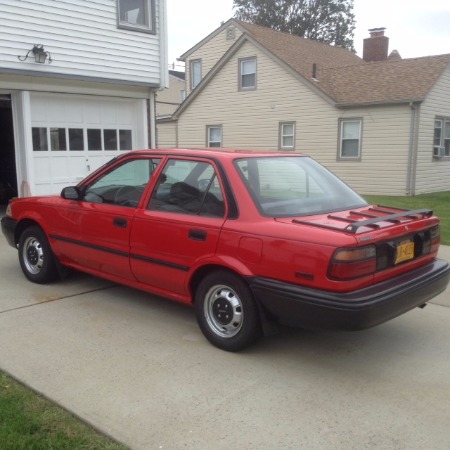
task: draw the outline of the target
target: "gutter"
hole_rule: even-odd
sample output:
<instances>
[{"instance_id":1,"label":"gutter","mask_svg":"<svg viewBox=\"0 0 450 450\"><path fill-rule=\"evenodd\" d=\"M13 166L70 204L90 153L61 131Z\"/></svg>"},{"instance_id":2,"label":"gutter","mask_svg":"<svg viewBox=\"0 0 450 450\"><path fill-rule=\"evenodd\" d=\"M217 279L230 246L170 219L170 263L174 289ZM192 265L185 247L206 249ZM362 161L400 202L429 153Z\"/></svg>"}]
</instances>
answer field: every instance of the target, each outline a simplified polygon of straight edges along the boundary
<instances>
[{"instance_id":1,"label":"gutter","mask_svg":"<svg viewBox=\"0 0 450 450\"><path fill-rule=\"evenodd\" d=\"M161 84L155 83L108 78L79 75L67 74L52 72L41 72L37 70L28 70L4 68L0 68L0 75L14 75L28 77L56 79L75 81L90 82L123 85L150 88L159 88Z\"/></svg>"},{"instance_id":2,"label":"gutter","mask_svg":"<svg viewBox=\"0 0 450 450\"><path fill-rule=\"evenodd\" d=\"M393 105L408 104L410 105L414 103L418 103L423 101L423 98L414 98L412 99L408 99L388 100L370 101L362 102L340 103L338 102L334 104L338 108L352 108L359 107L376 106Z\"/></svg>"}]
</instances>

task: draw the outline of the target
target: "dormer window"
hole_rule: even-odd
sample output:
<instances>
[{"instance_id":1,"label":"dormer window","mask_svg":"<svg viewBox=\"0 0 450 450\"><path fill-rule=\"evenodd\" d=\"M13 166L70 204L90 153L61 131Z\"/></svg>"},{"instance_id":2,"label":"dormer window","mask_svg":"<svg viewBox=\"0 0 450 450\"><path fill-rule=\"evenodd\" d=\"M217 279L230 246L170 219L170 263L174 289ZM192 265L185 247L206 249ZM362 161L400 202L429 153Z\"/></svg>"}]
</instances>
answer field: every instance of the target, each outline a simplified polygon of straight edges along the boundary
<instances>
[{"instance_id":1,"label":"dormer window","mask_svg":"<svg viewBox=\"0 0 450 450\"><path fill-rule=\"evenodd\" d=\"M194 60L190 62L190 73L191 85L191 89L194 89L200 82L202 78L202 65L201 60Z\"/></svg>"},{"instance_id":2,"label":"dormer window","mask_svg":"<svg viewBox=\"0 0 450 450\"><path fill-rule=\"evenodd\" d=\"M118 27L121 28L144 32L153 33L155 32L155 9L154 0L117 0L118 14Z\"/></svg>"}]
</instances>

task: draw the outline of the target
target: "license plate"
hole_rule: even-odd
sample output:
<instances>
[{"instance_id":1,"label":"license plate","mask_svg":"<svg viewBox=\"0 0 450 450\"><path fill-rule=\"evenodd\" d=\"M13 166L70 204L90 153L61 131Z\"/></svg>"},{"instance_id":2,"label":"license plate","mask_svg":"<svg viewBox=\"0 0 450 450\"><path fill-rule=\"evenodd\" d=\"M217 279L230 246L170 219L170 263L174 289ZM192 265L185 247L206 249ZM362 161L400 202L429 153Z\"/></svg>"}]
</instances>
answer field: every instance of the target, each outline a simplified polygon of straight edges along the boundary
<instances>
[{"instance_id":1,"label":"license plate","mask_svg":"<svg viewBox=\"0 0 450 450\"><path fill-rule=\"evenodd\" d=\"M400 243L399 243L396 248L396 255L395 264L398 264L402 262L410 260L414 258L414 242L410 241L404 241Z\"/></svg>"}]
</instances>

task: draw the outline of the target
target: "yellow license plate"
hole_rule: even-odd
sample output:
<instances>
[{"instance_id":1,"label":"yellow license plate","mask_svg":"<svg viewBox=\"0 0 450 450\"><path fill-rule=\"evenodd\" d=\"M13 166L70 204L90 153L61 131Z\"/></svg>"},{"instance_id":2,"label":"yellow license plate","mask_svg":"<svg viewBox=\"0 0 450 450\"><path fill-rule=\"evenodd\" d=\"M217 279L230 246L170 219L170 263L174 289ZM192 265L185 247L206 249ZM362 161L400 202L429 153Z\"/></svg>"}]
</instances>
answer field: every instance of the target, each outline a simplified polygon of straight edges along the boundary
<instances>
[{"instance_id":1,"label":"yellow license plate","mask_svg":"<svg viewBox=\"0 0 450 450\"><path fill-rule=\"evenodd\" d=\"M404 241L399 244L396 249L396 255L395 264L397 264L414 258L414 242L408 241Z\"/></svg>"}]
</instances>

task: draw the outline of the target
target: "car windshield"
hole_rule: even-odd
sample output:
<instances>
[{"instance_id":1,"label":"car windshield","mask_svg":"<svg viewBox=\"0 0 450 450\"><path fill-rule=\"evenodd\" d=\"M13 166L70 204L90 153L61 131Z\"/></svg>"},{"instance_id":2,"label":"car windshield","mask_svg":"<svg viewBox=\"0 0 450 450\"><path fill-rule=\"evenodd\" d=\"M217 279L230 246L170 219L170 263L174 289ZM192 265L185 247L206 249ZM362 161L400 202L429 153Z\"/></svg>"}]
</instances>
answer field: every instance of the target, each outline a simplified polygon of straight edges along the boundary
<instances>
[{"instance_id":1,"label":"car windshield","mask_svg":"<svg viewBox=\"0 0 450 450\"><path fill-rule=\"evenodd\" d=\"M310 215L355 208L367 205L365 201L343 182L318 163L308 157L300 156L277 156L275 157L256 157L237 159L235 164L261 214L271 217L281 217Z\"/></svg>"}]
</instances>

